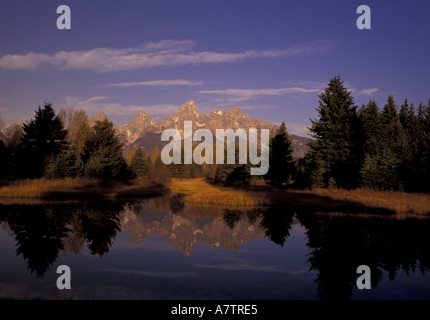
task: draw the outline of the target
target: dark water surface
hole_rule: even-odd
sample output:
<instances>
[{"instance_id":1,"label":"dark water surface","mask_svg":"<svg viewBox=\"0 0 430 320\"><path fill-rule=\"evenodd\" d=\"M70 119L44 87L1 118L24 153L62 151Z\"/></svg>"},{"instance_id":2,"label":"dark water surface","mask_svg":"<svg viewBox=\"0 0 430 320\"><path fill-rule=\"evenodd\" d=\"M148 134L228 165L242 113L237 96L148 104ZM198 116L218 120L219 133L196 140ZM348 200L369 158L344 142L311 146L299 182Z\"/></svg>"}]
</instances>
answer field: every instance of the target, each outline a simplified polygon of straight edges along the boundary
<instances>
[{"instance_id":1,"label":"dark water surface","mask_svg":"<svg viewBox=\"0 0 430 320\"><path fill-rule=\"evenodd\" d=\"M0 205L0 299L236 299L247 300L266 299L275 300L298 299L430 299L430 220L398 220L388 217L376 216L366 217L296 212L285 207L235 210L212 206L188 206L179 199L163 197L139 201L105 202L30 203ZM371 290L360 290L356 288L357 268L361 265L368 265L371 271ZM59 290L56 285L59 275L56 271L59 265L68 265L71 271L71 290Z\"/></svg>"}]
</instances>

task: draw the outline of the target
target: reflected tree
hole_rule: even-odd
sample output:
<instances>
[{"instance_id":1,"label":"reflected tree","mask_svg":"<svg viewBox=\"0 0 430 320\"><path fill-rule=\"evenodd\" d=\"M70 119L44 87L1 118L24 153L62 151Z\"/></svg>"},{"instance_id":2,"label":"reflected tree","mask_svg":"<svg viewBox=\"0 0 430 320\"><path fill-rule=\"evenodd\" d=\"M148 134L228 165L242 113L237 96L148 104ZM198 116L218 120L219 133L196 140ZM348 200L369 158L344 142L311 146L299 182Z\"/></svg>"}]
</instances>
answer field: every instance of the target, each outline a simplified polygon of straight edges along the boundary
<instances>
[{"instance_id":1,"label":"reflected tree","mask_svg":"<svg viewBox=\"0 0 430 320\"><path fill-rule=\"evenodd\" d=\"M172 195L169 199L169 205L170 209L173 214L177 214L183 212L185 208L185 200L184 202L185 195L180 193L178 194Z\"/></svg>"},{"instance_id":2,"label":"reflected tree","mask_svg":"<svg viewBox=\"0 0 430 320\"><path fill-rule=\"evenodd\" d=\"M95 203L86 203L78 219L79 219L81 226L81 236L86 242L91 254L101 256L106 253L108 253L113 242L119 230L121 230L120 225L119 214L124 208L124 204L116 202L97 202Z\"/></svg>"},{"instance_id":3,"label":"reflected tree","mask_svg":"<svg viewBox=\"0 0 430 320\"><path fill-rule=\"evenodd\" d=\"M9 224L15 235L16 245L16 255L22 255L26 261L31 272L31 274L35 273L38 278L43 276L49 268L56 260L60 251L64 248L63 241L69 231L67 224L70 218L69 212L58 210L58 215L51 214L57 209L52 205L46 206L5 206L9 212L8 219Z\"/></svg>"},{"instance_id":4,"label":"reflected tree","mask_svg":"<svg viewBox=\"0 0 430 320\"><path fill-rule=\"evenodd\" d=\"M250 225L254 225L258 224L258 227L264 230L267 238L280 246L283 246L286 240L290 235L290 231L293 221L294 215L294 211L279 207L272 207L270 208L258 208L246 211L225 209L223 216L224 223L232 230L233 230L237 223L243 220L247 220Z\"/></svg>"},{"instance_id":5,"label":"reflected tree","mask_svg":"<svg viewBox=\"0 0 430 320\"><path fill-rule=\"evenodd\" d=\"M273 207L263 212L261 223L260 224L260 227L264 229L267 237L272 241L282 247L284 246L286 240L290 235L290 231L292 226L293 220L295 214L293 210L283 207Z\"/></svg>"},{"instance_id":6,"label":"reflected tree","mask_svg":"<svg viewBox=\"0 0 430 320\"><path fill-rule=\"evenodd\" d=\"M366 265L370 267L372 288L376 288L383 277L384 271L388 274L389 279L393 280L398 271L402 270L408 275L419 267L422 274L430 269L430 253L427 246L430 236L427 230L430 226L430 220L415 220L411 219L402 221L384 218L321 215L301 214L297 218L305 227L308 240L307 245L310 250L309 257L310 269L318 272L316 280L318 287L318 297L325 300L346 300L352 298L356 285L357 274L356 270L359 265Z\"/></svg>"},{"instance_id":7,"label":"reflected tree","mask_svg":"<svg viewBox=\"0 0 430 320\"><path fill-rule=\"evenodd\" d=\"M224 223L228 226L230 230L233 230L236 224L237 223L243 219L244 213L243 211L238 210L234 210L226 209L223 215L223 219Z\"/></svg>"},{"instance_id":8,"label":"reflected tree","mask_svg":"<svg viewBox=\"0 0 430 320\"><path fill-rule=\"evenodd\" d=\"M27 263L28 269L38 277L43 277L56 260L61 252L71 252L78 255L85 241L92 254L101 256L109 251L115 237L120 229L119 213L124 207L123 203L111 202L87 203L83 202L70 204L60 203L52 203L40 205L0 205L0 222L7 222L15 237L16 243L16 254L21 255Z\"/></svg>"}]
</instances>

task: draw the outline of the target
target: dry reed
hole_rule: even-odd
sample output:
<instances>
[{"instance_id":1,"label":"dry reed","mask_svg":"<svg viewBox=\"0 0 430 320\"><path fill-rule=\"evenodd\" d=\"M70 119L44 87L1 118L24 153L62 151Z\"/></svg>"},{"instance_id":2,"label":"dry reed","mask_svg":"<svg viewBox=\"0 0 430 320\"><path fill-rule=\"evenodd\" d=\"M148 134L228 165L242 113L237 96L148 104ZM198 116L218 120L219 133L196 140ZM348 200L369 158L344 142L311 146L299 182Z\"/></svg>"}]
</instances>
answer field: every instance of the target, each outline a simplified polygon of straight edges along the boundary
<instances>
[{"instance_id":1,"label":"dry reed","mask_svg":"<svg viewBox=\"0 0 430 320\"><path fill-rule=\"evenodd\" d=\"M344 189L315 189L310 191L302 191L305 193L309 193L321 196L329 197L335 200L344 200L361 203L367 206L390 209L400 214L409 213L420 214L422 215L430 213L430 194L413 193L378 191L363 189L346 190Z\"/></svg>"},{"instance_id":2,"label":"dry reed","mask_svg":"<svg viewBox=\"0 0 430 320\"><path fill-rule=\"evenodd\" d=\"M259 192L246 191L222 186L214 186L210 184L202 178L203 179L172 179L169 186L172 191L178 193L182 193L186 195L186 201L191 203L208 204L212 204L228 206L259 206L268 204L263 194Z\"/></svg>"}]
</instances>

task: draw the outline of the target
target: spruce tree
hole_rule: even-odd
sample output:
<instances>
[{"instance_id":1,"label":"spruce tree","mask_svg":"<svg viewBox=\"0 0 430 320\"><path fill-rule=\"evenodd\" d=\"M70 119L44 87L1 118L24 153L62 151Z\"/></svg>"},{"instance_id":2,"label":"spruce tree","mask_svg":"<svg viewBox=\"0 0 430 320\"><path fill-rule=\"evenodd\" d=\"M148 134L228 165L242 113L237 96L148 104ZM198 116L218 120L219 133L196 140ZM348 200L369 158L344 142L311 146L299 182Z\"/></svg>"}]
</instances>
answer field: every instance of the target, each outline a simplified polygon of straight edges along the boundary
<instances>
[{"instance_id":1,"label":"spruce tree","mask_svg":"<svg viewBox=\"0 0 430 320\"><path fill-rule=\"evenodd\" d=\"M361 159L364 159L366 155L375 155L382 149L381 138L381 118L379 110L377 104L373 99L369 103L358 110L358 115L360 123L360 139L361 155Z\"/></svg>"},{"instance_id":2,"label":"spruce tree","mask_svg":"<svg viewBox=\"0 0 430 320\"><path fill-rule=\"evenodd\" d=\"M85 142L82 158L82 161L84 165L84 172L86 176L104 180L120 180L128 178L127 166L124 157L121 143L117 135L116 136L114 125L107 118L102 121L97 121L92 131L88 136Z\"/></svg>"},{"instance_id":3,"label":"spruce tree","mask_svg":"<svg viewBox=\"0 0 430 320\"><path fill-rule=\"evenodd\" d=\"M309 128L314 140L309 143L311 157L307 158L307 164L312 167L318 167L319 170L325 170L322 174L323 185L328 185L329 180L333 183L340 187L348 188L352 188L357 185L359 165L358 151L358 120L356 106L354 105L353 98L349 90L344 87L344 82L338 77L331 79L326 89L319 96L319 107L316 109L319 114L319 118L315 120L311 120L312 126Z\"/></svg>"},{"instance_id":4,"label":"spruce tree","mask_svg":"<svg viewBox=\"0 0 430 320\"><path fill-rule=\"evenodd\" d=\"M63 124L59 117L55 114L55 110L53 109L51 104L46 103L43 109L39 107L34 116L28 123L23 125L23 131L18 160L20 164L21 177L36 178L40 178L43 174L45 165L48 157L54 156L64 151L67 147L67 130L63 128Z\"/></svg>"},{"instance_id":5,"label":"spruce tree","mask_svg":"<svg viewBox=\"0 0 430 320\"><path fill-rule=\"evenodd\" d=\"M397 111L397 107L392 96L390 95L387 100L387 102L384 106L382 112L381 120L382 124L382 136L381 136L384 146L394 150L397 142L397 139L401 133L402 129L400 120L399 115Z\"/></svg>"},{"instance_id":6,"label":"spruce tree","mask_svg":"<svg viewBox=\"0 0 430 320\"><path fill-rule=\"evenodd\" d=\"M291 140L284 121L281 125L274 136L270 139L269 164L269 169L268 173L263 177L272 184L280 186L286 183L291 182L296 173L295 164L293 158L293 148Z\"/></svg>"},{"instance_id":7,"label":"spruce tree","mask_svg":"<svg viewBox=\"0 0 430 320\"><path fill-rule=\"evenodd\" d=\"M419 152L416 156L417 160L417 188L419 191L430 192L430 132L430 98L426 106L421 105L419 116L420 128L421 128L419 140Z\"/></svg>"},{"instance_id":8,"label":"spruce tree","mask_svg":"<svg viewBox=\"0 0 430 320\"><path fill-rule=\"evenodd\" d=\"M148 170L149 168L147 164L147 157L145 153L141 147L140 147L135 150L135 151L130 161L130 167L132 172L135 177L142 177L148 174Z\"/></svg>"},{"instance_id":9,"label":"spruce tree","mask_svg":"<svg viewBox=\"0 0 430 320\"><path fill-rule=\"evenodd\" d=\"M0 140L0 180L3 179L7 179L9 178L10 168L10 155L8 150L3 140Z\"/></svg>"},{"instance_id":10,"label":"spruce tree","mask_svg":"<svg viewBox=\"0 0 430 320\"><path fill-rule=\"evenodd\" d=\"M44 171L44 178L49 179L61 179L65 178L76 177L78 169L77 170L75 156L71 150L65 150L65 151L56 155L51 156L47 159Z\"/></svg>"},{"instance_id":11,"label":"spruce tree","mask_svg":"<svg viewBox=\"0 0 430 320\"><path fill-rule=\"evenodd\" d=\"M386 103L383 108L381 117L382 121L382 133L381 138L384 148L383 152L384 156L382 159L381 166L382 174L384 174L384 170L386 170L385 175L390 178L391 185L386 187L386 189L393 190L399 190L403 191L405 187L405 182L407 171L410 166L410 161L411 151L410 146L407 140L406 134L402 127L401 119L394 100L391 94L388 98ZM407 121L405 118L405 113L402 111L402 121Z\"/></svg>"}]
</instances>

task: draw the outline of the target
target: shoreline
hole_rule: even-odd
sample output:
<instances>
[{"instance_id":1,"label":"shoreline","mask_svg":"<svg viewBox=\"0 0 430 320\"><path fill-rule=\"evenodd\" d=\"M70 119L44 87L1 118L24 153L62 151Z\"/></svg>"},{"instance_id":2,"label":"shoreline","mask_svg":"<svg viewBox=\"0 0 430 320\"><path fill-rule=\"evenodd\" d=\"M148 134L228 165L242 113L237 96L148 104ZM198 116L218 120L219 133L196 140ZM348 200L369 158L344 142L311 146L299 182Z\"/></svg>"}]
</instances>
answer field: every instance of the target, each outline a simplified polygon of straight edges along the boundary
<instances>
[{"instance_id":1,"label":"shoreline","mask_svg":"<svg viewBox=\"0 0 430 320\"><path fill-rule=\"evenodd\" d=\"M126 182L110 181L106 182L84 178L70 178L59 180L48 180L42 179L13 181L0 187L0 199L2 203L57 201L112 200L144 198L180 194L184 194L184 202L194 205L212 205L242 208L277 206L287 206L298 211L336 214L355 214L385 215L403 217L426 218L430 217L430 194L377 191L362 189L349 190L341 189L326 189L300 190L275 188L265 184L257 184L233 186L219 184L215 184L205 178L191 179L184 179L172 178L167 184L162 184L146 179L138 179Z\"/></svg>"},{"instance_id":2,"label":"shoreline","mask_svg":"<svg viewBox=\"0 0 430 320\"><path fill-rule=\"evenodd\" d=\"M112 200L130 197L151 197L165 195L169 190L162 184L147 180L134 180L127 182L105 181L83 178L66 178L68 179L54 180L39 179L31 180L22 180L14 181L5 186L0 187L0 199L12 199L57 200L100 200L107 199Z\"/></svg>"}]
</instances>

